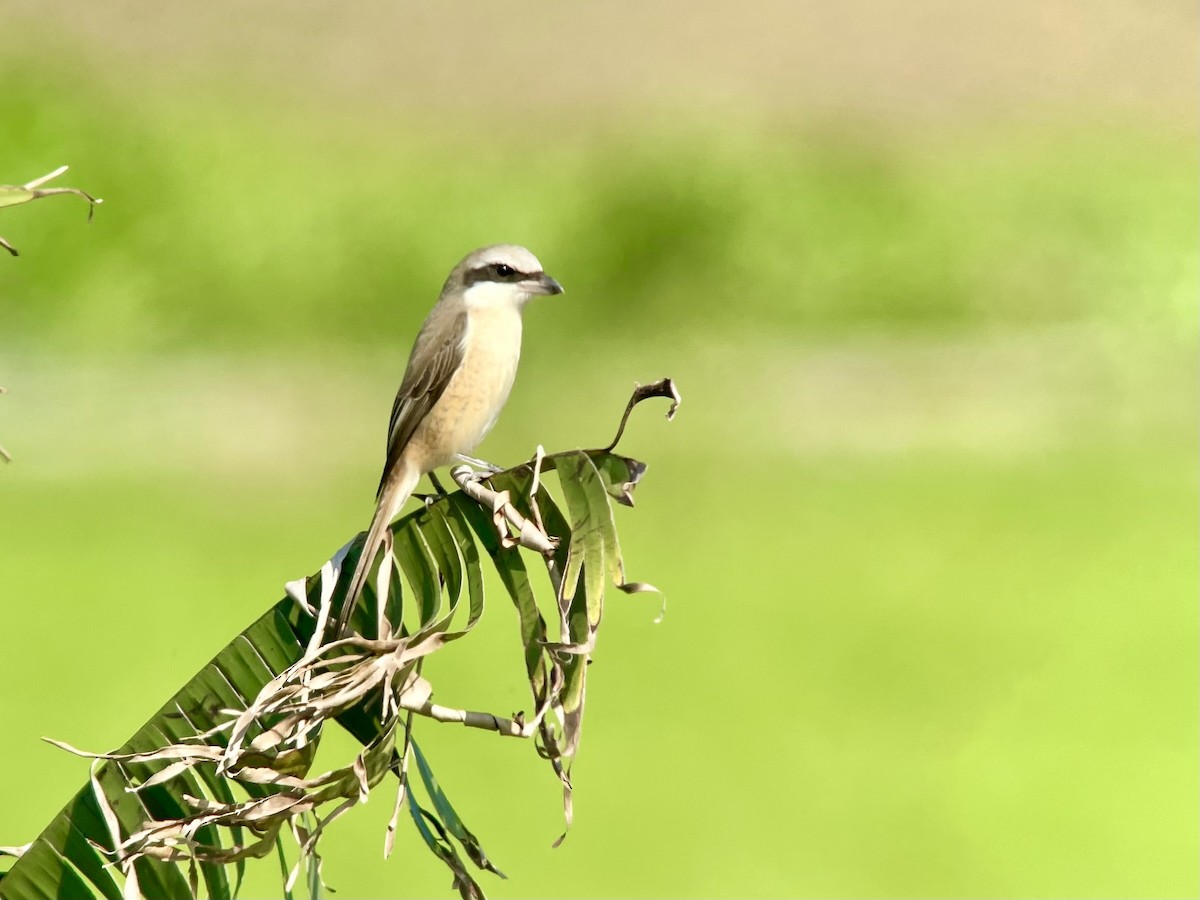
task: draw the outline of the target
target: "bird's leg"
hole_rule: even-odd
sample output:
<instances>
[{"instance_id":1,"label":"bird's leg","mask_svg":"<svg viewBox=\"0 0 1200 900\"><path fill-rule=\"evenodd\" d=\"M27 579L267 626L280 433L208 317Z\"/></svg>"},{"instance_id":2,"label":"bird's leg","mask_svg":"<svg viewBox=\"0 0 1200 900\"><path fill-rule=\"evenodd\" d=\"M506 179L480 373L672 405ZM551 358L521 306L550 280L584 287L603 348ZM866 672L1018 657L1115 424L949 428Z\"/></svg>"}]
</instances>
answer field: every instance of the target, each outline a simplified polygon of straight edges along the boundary
<instances>
[{"instance_id":1,"label":"bird's leg","mask_svg":"<svg viewBox=\"0 0 1200 900\"><path fill-rule=\"evenodd\" d=\"M484 470L486 474L495 474L503 471L503 468L484 460L464 454L457 454L457 458L464 462ZM480 477L485 477L485 475L480 475Z\"/></svg>"},{"instance_id":2,"label":"bird's leg","mask_svg":"<svg viewBox=\"0 0 1200 900\"><path fill-rule=\"evenodd\" d=\"M415 497L428 506L448 496L448 493L436 476L433 471L429 471L428 476L435 490L435 494L421 494L413 493Z\"/></svg>"},{"instance_id":3,"label":"bird's leg","mask_svg":"<svg viewBox=\"0 0 1200 900\"><path fill-rule=\"evenodd\" d=\"M436 491L432 494L414 493L412 496L421 501L427 506L444 499L450 495L432 470L427 475ZM485 467L488 471L471 471L466 465L458 467L465 473L464 478L472 482L484 480L496 472L503 471L499 468L483 461L467 457L473 462Z\"/></svg>"}]
</instances>

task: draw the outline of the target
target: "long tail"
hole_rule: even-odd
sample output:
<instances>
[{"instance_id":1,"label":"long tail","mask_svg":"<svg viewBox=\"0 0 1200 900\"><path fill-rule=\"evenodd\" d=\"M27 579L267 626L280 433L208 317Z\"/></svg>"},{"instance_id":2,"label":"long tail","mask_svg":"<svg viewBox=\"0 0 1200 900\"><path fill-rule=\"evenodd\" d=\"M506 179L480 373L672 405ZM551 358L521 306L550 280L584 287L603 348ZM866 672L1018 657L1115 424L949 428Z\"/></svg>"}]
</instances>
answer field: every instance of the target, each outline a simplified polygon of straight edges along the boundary
<instances>
[{"instance_id":1,"label":"long tail","mask_svg":"<svg viewBox=\"0 0 1200 900\"><path fill-rule=\"evenodd\" d=\"M415 489L421 473L401 459L385 480L379 495L375 512L335 627L331 634L332 641L342 637L371 570L376 556L383 543L383 538L393 519Z\"/></svg>"}]
</instances>

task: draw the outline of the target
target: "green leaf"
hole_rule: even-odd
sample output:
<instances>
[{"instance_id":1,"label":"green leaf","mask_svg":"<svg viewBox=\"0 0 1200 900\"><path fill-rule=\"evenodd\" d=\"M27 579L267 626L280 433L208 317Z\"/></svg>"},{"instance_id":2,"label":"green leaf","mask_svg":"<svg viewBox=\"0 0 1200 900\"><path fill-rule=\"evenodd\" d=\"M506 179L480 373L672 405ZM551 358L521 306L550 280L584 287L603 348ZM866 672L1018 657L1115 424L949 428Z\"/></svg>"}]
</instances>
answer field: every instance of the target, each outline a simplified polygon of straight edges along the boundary
<instances>
[{"instance_id":1,"label":"green leaf","mask_svg":"<svg viewBox=\"0 0 1200 900\"><path fill-rule=\"evenodd\" d=\"M469 499L460 493L452 496L446 505L446 521L462 561L465 572L469 603L469 615L466 627L469 631L483 615L485 602L484 585L479 551L463 512L463 503L478 509Z\"/></svg>"},{"instance_id":2,"label":"green leaf","mask_svg":"<svg viewBox=\"0 0 1200 900\"><path fill-rule=\"evenodd\" d=\"M407 800L412 818L420 835L428 848L450 868L454 876L453 886L464 900L481 900L485 896L481 888L463 864L441 825L436 818L422 809L410 792Z\"/></svg>"},{"instance_id":3,"label":"green leaf","mask_svg":"<svg viewBox=\"0 0 1200 900\"><path fill-rule=\"evenodd\" d=\"M416 632L424 632L433 626L441 605L440 586L437 577L437 566L430 550L418 529L411 527L396 528L394 542L395 556L417 600L420 617Z\"/></svg>"},{"instance_id":4,"label":"green leaf","mask_svg":"<svg viewBox=\"0 0 1200 900\"><path fill-rule=\"evenodd\" d=\"M584 579L588 622L591 629L597 628L602 615L605 577L609 570L611 558L619 560L619 550L616 546L615 524L604 483L595 465L587 454L580 452L571 459L558 463L559 482L571 513L572 555L568 564L569 572L573 561L578 560L585 573ZM577 642L584 640L584 635L572 634L571 639Z\"/></svg>"},{"instance_id":5,"label":"green leaf","mask_svg":"<svg viewBox=\"0 0 1200 900\"><path fill-rule=\"evenodd\" d=\"M478 866L504 878L504 874L490 862L478 840L464 824L437 781L427 761L415 740L411 746L421 779L446 830L458 840L471 860Z\"/></svg>"}]
</instances>

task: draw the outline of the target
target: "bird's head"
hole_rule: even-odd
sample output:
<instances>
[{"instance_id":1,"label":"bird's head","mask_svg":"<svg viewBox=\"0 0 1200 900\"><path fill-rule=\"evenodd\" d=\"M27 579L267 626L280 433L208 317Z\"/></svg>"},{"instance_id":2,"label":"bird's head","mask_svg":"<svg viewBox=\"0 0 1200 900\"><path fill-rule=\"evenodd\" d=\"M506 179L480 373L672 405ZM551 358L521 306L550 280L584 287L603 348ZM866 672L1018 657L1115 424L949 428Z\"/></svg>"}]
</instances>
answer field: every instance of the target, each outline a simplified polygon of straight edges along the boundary
<instances>
[{"instance_id":1,"label":"bird's head","mask_svg":"<svg viewBox=\"0 0 1200 900\"><path fill-rule=\"evenodd\" d=\"M519 309L536 296L562 294L563 289L559 282L545 273L538 259L526 248L514 245L494 245L476 250L465 257L451 273L443 292L460 291L468 306L497 306L510 305Z\"/></svg>"}]
</instances>

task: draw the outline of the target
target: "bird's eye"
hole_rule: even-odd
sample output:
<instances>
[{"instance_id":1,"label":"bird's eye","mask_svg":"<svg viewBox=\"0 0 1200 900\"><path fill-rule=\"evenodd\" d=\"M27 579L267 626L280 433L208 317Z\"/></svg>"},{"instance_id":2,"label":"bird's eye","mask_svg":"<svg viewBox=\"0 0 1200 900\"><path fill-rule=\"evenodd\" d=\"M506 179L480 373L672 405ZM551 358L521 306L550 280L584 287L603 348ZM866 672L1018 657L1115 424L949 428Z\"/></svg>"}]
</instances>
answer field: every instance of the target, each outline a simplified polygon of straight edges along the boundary
<instances>
[{"instance_id":1,"label":"bird's eye","mask_svg":"<svg viewBox=\"0 0 1200 900\"><path fill-rule=\"evenodd\" d=\"M514 269L510 266L506 264L496 264L495 269L496 275L502 278L509 278L516 274Z\"/></svg>"}]
</instances>

